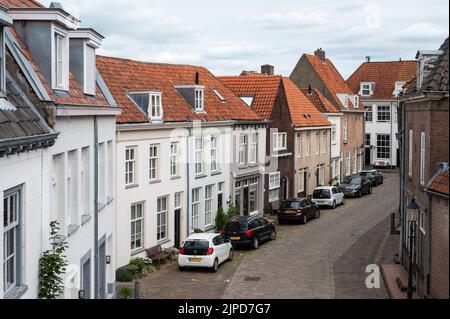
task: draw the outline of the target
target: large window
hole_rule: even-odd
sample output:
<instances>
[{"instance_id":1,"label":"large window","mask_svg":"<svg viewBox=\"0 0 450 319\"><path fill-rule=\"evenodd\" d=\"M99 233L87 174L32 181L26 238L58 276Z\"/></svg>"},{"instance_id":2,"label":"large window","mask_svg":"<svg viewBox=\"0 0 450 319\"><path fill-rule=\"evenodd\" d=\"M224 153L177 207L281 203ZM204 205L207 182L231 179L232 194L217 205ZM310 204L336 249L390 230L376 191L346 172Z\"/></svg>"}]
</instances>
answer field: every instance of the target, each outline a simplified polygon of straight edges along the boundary
<instances>
[{"instance_id":1,"label":"large window","mask_svg":"<svg viewBox=\"0 0 450 319\"><path fill-rule=\"evenodd\" d=\"M144 205L145 204L141 203L131 205L131 250L133 251L139 249L143 247L143 215Z\"/></svg>"},{"instance_id":2,"label":"large window","mask_svg":"<svg viewBox=\"0 0 450 319\"><path fill-rule=\"evenodd\" d=\"M299 172L299 193L301 193L306 191L306 183L307 173L307 169L301 169Z\"/></svg>"},{"instance_id":3,"label":"large window","mask_svg":"<svg viewBox=\"0 0 450 319\"><path fill-rule=\"evenodd\" d=\"M6 296L13 289L21 284L20 279L21 260L20 251L20 246L19 242L20 236L21 196L21 192L20 188L15 190L6 192L3 201L4 206L3 207L3 289Z\"/></svg>"},{"instance_id":4,"label":"large window","mask_svg":"<svg viewBox=\"0 0 450 319\"><path fill-rule=\"evenodd\" d=\"M365 134L365 145L366 147L370 147L371 143L371 134Z\"/></svg>"},{"instance_id":5,"label":"large window","mask_svg":"<svg viewBox=\"0 0 450 319\"><path fill-rule=\"evenodd\" d=\"M351 174L351 152L352 151L348 150L346 152L345 165L346 163L346 176L352 175Z\"/></svg>"},{"instance_id":6,"label":"large window","mask_svg":"<svg viewBox=\"0 0 450 319\"><path fill-rule=\"evenodd\" d=\"M356 174L357 173L358 165L358 150L356 149L354 149L354 161L353 174Z\"/></svg>"},{"instance_id":7,"label":"large window","mask_svg":"<svg viewBox=\"0 0 450 319\"><path fill-rule=\"evenodd\" d=\"M390 159L390 135L388 134L378 134L377 137L377 158L380 159Z\"/></svg>"},{"instance_id":8,"label":"large window","mask_svg":"<svg viewBox=\"0 0 450 319\"><path fill-rule=\"evenodd\" d=\"M344 121L343 136L343 141L344 143L348 143L348 121Z\"/></svg>"},{"instance_id":9,"label":"large window","mask_svg":"<svg viewBox=\"0 0 450 319\"><path fill-rule=\"evenodd\" d=\"M277 172L269 174L269 202L273 202L279 200L280 182L280 172Z\"/></svg>"},{"instance_id":10,"label":"large window","mask_svg":"<svg viewBox=\"0 0 450 319\"><path fill-rule=\"evenodd\" d=\"M203 138L201 137L196 137L195 140L195 174L198 175L203 173L203 145Z\"/></svg>"},{"instance_id":11,"label":"large window","mask_svg":"<svg viewBox=\"0 0 450 319\"><path fill-rule=\"evenodd\" d=\"M391 110L390 106L378 106L377 109L377 121L380 122L389 122L391 118Z\"/></svg>"},{"instance_id":12,"label":"large window","mask_svg":"<svg viewBox=\"0 0 450 319\"><path fill-rule=\"evenodd\" d=\"M252 213L258 211L258 178L251 178L244 180L236 181L235 188L235 205L241 215L247 216Z\"/></svg>"},{"instance_id":13,"label":"large window","mask_svg":"<svg viewBox=\"0 0 450 319\"><path fill-rule=\"evenodd\" d=\"M170 148L170 175L171 177L175 177L178 176L178 143L171 143Z\"/></svg>"},{"instance_id":14,"label":"large window","mask_svg":"<svg viewBox=\"0 0 450 319\"><path fill-rule=\"evenodd\" d=\"M219 170L218 157L219 148L218 147L218 137L216 136L211 136L211 166L210 168L212 172L215 172Z\"/></svg>"},{"instance_id":15,"label":"large window","mask_svg":"<svg viewBox=\"0 0 450 319\"><path fill-rule=\"evenodd\" d=\"M327 152L327 132L325 131L322 132L322 137L320 145L321 151L322 154L326 154Z\"/></svg>"},{"instance_id":16,"label":"large window","mask_svg":"<svg viewBox=\"0 0 450 319\"><path fill-rule=\"evenodd\" d=\"M150 103L149 108L151 111L149 114L151 119L161 119L162 117L162 104L161 93L151 93L149 99Z\"/></svg>"},{"instance_id":17,"label":"large window","mask_svg":"<svg viewBox=\"0 0 450 319\"><path fill-rule=\"evenodd\" d=\"M149 152L149 177L150 181L154 181L158 180L159 176L159 145L150 145Z\"/></svg>"},{"instance_id":18,"label":"large window","mask_svg":"<svg viewBox=\"0 0 450 319\"><path fill-rule=\"evenodd\" d=\"M191 220L192 226L192 230L194 230L199 228L199 223L200 203L200 188L197 188L192 190L192 215Z\"/></svg>"},{"instance_id":19,"label":"large window","mask_svg":"<svg viewBox=\"0 0 450 319\"><path fill-rule=\"evenodd\" d=\"M273 150L276 151L286 150L287 148L287 133L274 133L273 136Z\"/></svg>"},{"instance_id":20,"label":"large window","mask_svg":"<svg viewBox=\"0 0 450 319\"><path fill-rule=\"evenodd\" d=\"M305 152L304 151L305 157L306 157L310 156L311 146L311 139L309 131L306 135Z\"/></svg>"},{"instance_id":21,"label":"large window","mask_svg":"<svg viewBox=\"0 0 450 319\"><path fill-rule=\"evenodd\" d=\"M368 122L372 122L373 120L373 107L371 106L365 106L365 121Z\"/></svg>"},{"instance_id":22,"label":"large window","mask_svg":"<svg viewBox=\"0 0 450 319\"><path fill-rule=\"evenodd\" d=\"M251 164L255 164L257 163L258 137L258 133L254 132L250 134L250 156L249 163Z\"/></svg>"},{"instance_id":23,"label":"large window","mask_svg":"<svg viewBox=\"0 0 450 319\"><path fill-rule=\"evenodd\" d=\"M318 132L316 132L315 145L314 144L315 148L315 153L313 154L318 155L320 152L320 133Z\"/></svg>"},{"instance_id":24,"label":"large window","mask_svg":"<svg viewBox=\"0 0 450 319\"><path fill-rule=\"evenodd\" d=\"M325 186L325 164L322 164L317 166L317 186Z\"/></svg>"},{"instance_id":25,"label":"large window","mask_svg":"<svg viewBox=\"0 0 450 319\"><path fill-rule=\"evenodd\" d=\"M425 133L423 132L421 132L420 147L420 182L423 187L425 184L425 171L426 151L426 144Z\"/></svg>"},{"instance_id":26,"label":"large window","mask_svg":"<svg viewBox=\"0 0 450 319\"><path fill-rule=\"evenodd\" d=\"M136 184L136 147L127 147L125 151L125 185L131 185Z\"/></svg>"},{"instance_id":27,"label":"large window","mask_svg":"<svg viewBox=\"0 0 450 319\"><path fill-rule=\"evenodd\" d=\"M239 165L243 165L246 164L247 158L248 137L248 136L244 134L241 134L239 137Z\"/></svg>"},{"instance_id":28,"label":"large window","mask_svg":"<svg viewBox=\"0 0 450 319\"><path fill-rule=\"evenodd\" d=\"M409 136L408 155L408 174L411 178L413 174L413 135L413 131L411 128L409 131Z\"/></svg>"},{"instance_id":29,"label":"large window","mask_svg":"<svg viewBox=\"0 0 450 319\"><path fill-rule=\"evenodd\" d=\"M203 89L195 89L195 110L199 112L202 112L204 109L204 93Z\"/></svg>"},{"instance_id":30,"label":"large window","mask_svg":"<svg viewBox=\"0 0 450 319\"><path fill-rule=\"evenodd\" d=\"M205 187L205 225L207 226L212 225L213 221L213 185L210 185Z\"/></svg>"},{"instance_id":31,"label":"large window","mask_svg":"<svg viewBox=\"0 0 450 319\"><path fill-rule=\"evenodd\" d=\"M257 200L258 186L257 184L255 185L251 185L249 188L249 210L252 214L252 212L256 212L258 210L257 205Z\"/></svg>"},{"instance_id":32,"label":"large window","mask_svg":"<svg viewBox=\"0 0 450 319\"><path fill-rule=\"evenodd\" d=\"M167 237L167 218L168 216L167 197L162 197L157 199L157 241L165 240Z\"/></svg>"}]
</instances>

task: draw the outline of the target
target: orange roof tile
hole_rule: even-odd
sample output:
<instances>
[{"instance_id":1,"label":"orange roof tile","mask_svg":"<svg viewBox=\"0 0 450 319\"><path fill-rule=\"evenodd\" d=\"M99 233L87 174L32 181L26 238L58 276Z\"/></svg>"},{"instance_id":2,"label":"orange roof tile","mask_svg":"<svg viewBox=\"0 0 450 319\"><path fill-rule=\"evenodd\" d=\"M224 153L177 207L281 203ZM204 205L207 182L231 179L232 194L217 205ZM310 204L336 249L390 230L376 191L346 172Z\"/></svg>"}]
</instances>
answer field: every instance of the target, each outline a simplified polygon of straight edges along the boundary
<instances>
[{"instance_id":1,"label":"orange roof tile","mask_svg":"<svg viewBox=\"0 0 450 319\"><path fill-rule=\"evenodd\" d=\"M162 93L163 118L164 122L209 121L243 120L256 121L262 121L261 117L248 107L240 98L235 95L211 73L205 68L197 66L151 63L101 56L97 56L97 67L109 88L116 101L122 109L122 113L117 119L117 123L141 123L148 122L148 116L127 96L127 92L157 91ZM204 85L204 105L205 113L197 113L173 86L180 85L194 85L197 71L199 75L199 85ZM213 91L214 88L224 97L225 101L221 101Z\"/></svg>"},{"instance_id":2,"label":"orange roof tile","mask_svg":"<svg viewBox=\"0 0 450 319\"><path fill-rule=\"evenodd\" d=\"M374 93L371 97L371 99L393 99L394 97L393 93L395 88L395 82L400 81L409 82L416 77L416 71L417 61L391 61L387 62L366 62L360 65L358 69L350 76L347 82L352 91L356 94L358 94L360 90L360 82L374 82L375 86Z\"/></svg>"},{"instance_id":3,"label":"orange roof tile","mask_svg":"<svg viewBox=\"0 0 450 319\"><path fill-rule=\"evenodd\" d=\"M309 93L309 89L302 89L302 91L309 99L318 110L322 113L338 113L339 111L320 91L314 88Z\"/></svg>"},{"instance_id":4,"label":"orange roof tile","mask_svg":"<svg viewBox=\"0 0 450 319\"><path fill-rule=\"evenodd\" d=\"M44 7L44 5L43 5L37 1L31 0L0 0L0 4L8 8L37 8Z\"/></svg>"},{"instance_id":5,"label":"orange roof tile","mask_svg":"<svg viewBox=\"0 0 450 319\"><path fill-rule=\"evenodd\" d=\"M222 82L238 96L254 96L252 108L265 119L270 119L275 102L280 90L284 90L287 100L287 106L290 112L292 120L295 126L299 127L318 126L326 126L331 125L320 113L303 93L297 87L290 79L279 76L270 76L253 73L247 73L240 76L231 76L219 77Z\"/></svg>"},{"instance_id":6,"label":"orange roof tile","mask_svg":"<svg viewBox=\"0 0 450 319\"><path fill-rule=\"evenodd\" d=\"M431 191L447 195L449 195L449 172L450 171L446 170L437 175L431 180L429 185L428 185L427 189Z\"/></svg>"}]
</instances>

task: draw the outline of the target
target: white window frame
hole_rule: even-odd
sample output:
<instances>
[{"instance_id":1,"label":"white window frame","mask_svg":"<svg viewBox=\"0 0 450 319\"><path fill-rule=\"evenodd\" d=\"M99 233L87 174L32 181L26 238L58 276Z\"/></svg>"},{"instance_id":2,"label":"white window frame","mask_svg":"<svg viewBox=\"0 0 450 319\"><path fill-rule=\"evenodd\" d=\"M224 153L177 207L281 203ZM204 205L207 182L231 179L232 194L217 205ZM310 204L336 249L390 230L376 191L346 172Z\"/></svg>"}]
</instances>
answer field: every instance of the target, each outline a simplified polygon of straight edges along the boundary
<instances>
[{"instance_id":1,"label":"white window frame","mask_svg":"<svg viewBox=\"0 0 450 319\"><path fill-rule=\"evenodd\" d=\"M204 141L203 137L195 137L194 142L194 148L195 146L194 152L195 166L194 164L195 175L200 175L204 173L204 158L203 154L204 150Z\"/></svg>"},{"instance_id":2,"label":"white window frame","mask_svg":"<svg viewBox=\"0 0 450 319\"><path fill-rule=\"evenodd\" d=\"M178 165L179 149L178 151L179 144L178 142L174 142L170 144L170 177L176 177L179 175L178 172Z\"/></svg>"},{"instance_id":3,"label":"white window frame","mask_svg":"<svg viewBox=\"0 0 450 319\"><path fill-rule=\"evenodd\" d=\"M149 118L152 120L161 120L163 117L162 95L162 93L158 92L157 92L153 92L149 93L149 101L148 110L147 110Z\"/></svg>"},{"instance_id":4,"label":"white window frame","mask_svg":"<svg viewBox=\"0 0 450 319\"><path fill-rule=\"evenodd\" d=\"M320 154L320 150L321 136L320 132L316 132L316 136L315 151L315 155L319 155Z\"/></svg>"},{"instance_id":5,"label":"white window frame","mask_svg":"<svg viewBox=\"0 0 450 319\"><path fill-rule=\"evenodd\" d=\"M130 146L125 148L125 186L135 185L137 182L136 178L137 176L136 172L137 162L137 147L135 146ZM128 157L128 153L130 156L132 152L133 156L134 157Z\"/></svg>"},{"instance_id":6,"label":"white window frame","mask_svg":"<svg viewBox=\"0 0 450 319\"><path fill-rule=\"evenodd\" d=\"M319 185L324 186L325 186L325 164L321 164L317 166L318 176Z\"/></svg>"},{"instance_id":7,"label":"white window frame","mask_svg":"<svg viewBox=\"0 0 450 319\"><path fill-rule=\"evenodd\" d=\"M149 180L152 182L158 181L159 177L159 168L160 162L159 155L160 145L158 144L151 144L149 147Z\"/></svg>"},{"instance_id":8,"label":"white window frame","mask_svg":"<svg viewBox=\"0 0 450 319\"><path fill-rule=\"evenodd\" d=\"M305 176L307 173L307 169L300 169L299 172L299 178L298 176L299 182L299 193L305 192L306 191L305 186Z\"/></svg>"},{"instance_id":9,"label":"white window frame","mask_svg":"<svg viewBox=\"0 0 450 319\"><path fill-rule=\"evenodd\" d=\"M247 164L248 154L247 156L248 148L248 135L246 134L240 134L239 137L239 156L238 163L239 165L243 165Z\"/></svg>"},{"instance_id":10,"label":"white window frame","mask_svg":"<svg viewBox=\"0 0 450 319\"><path fill-rule=\"evenodd\" d=\"M343 136L343 141L345 144L348 143L348 121L346 120L345 122L344 120Z\"/></svg>"},{"instance_id":11,"label":"white window frame","mask_svg":"<svg viewBox=\"0 0 450 319\"><path fill-rule=\"evenodd\" d=\"M157 242L165 241L168 237L168 202L169 204L168 196L162 196L164 197L159 197L157 200L157 233L156 231L157 238Z\"/></svg>"},{"instance_id":12,"label":"white window frame","mask_svg":"<svg viewBox=\"0 0 450 319\"><path fill-rule=\"evenodd\" d=\"M348 150L346 152L346 159L345 157L346 165L346 176L350 176L351 174L351 152L352 151Z\"/></svg>"},{"instance_id":13,"label":"white window frame","mask_svg":"<svg viewBox=\"0 0 450 319\"><path fill-rule=\"evenodd\" d=\"M277 133L273 133L273 150L274 152L283 151L287 150L287 133L285 132L281 132Z\"/></svg>"},{"instance_id":14,"label":"white window frame","mask_svg":"<svg viewBox=\"0 0 450 319\"><path fill-rule=\"evenodd\" d=\"M369 122L372 123L373 121L373 105L369 106L365 106L365 111L364 118L365 122Z\"/></svg>"},{"instance_id":15,"label":"white window frame","mask_svg":"<svg viewBox=\"0 0 450 319\"><path fill-rule=\"evenodd\" d=\"M413 141L414 137L413 130L411 129L410 128L409 133L408 158L408 173L409 177L412 177L413 175Z\"/></svg>"},{"instance_id":16,"label":"white window frame","mask_svg":"<svg viewBox=\"0 0 450 319\"><path fill-rule=\"evenodd\" d=\"M321 150L321 154L326 154L327 152L327 132L325 131L324 130L321 134L321 142L320 146Z\"/></svg>"},{"instance_id":17,"label":"white window frame","mask_svg":"<svg viewBox=\"0 0 450 319\"><path fill-rule=\"evenodd\" d=\"M377 143L376 148L376 155L377 159L384 160L389 160L391 157L391 135L389 134L376 134L377 138L376 143ZM387 153L386 151L381 151L381 149L387 149ZM380 154L388 154L383 156L385 157L380 156ZM383 143L388 145L382 145L379 143ZM382 138L383 137L382 141L380 138Z\"/></svg>"},{"instance_id":18,"label":"white window frame","mask_svg":"<svg viewBox=\"0 0 450 319\"><path fill-rule=\"evenodd\" d=\"M425 132L421 132L420 139L420 182L422 186L425 186L425 175L426 155L426 136Z\"/></svg>"},{"instance_id":19,"label":"white window frame","mask_svg":"<svg viewBox=\"0 0 450 319\"><path fill-rule=\"evenodd\" d=\"M195 88L195 111L199 112L203 112L204 110L204 89L202 88Z\"/></svg>"},{"instance_id":20,"label":"white window frame","mask_svg":"<svg viewBox=\"0 0 450 319\"><path fill-rule=\"evenodd\" d=\"M210 139L210 168L211 172L217 172L220 170L219 167L219 138L220 137L212 135Z\"/></svg>"},{"instance_id":21,"label":"white window frame","mask_svg":"<svg viewBox=\"0 0 450 319\"><path fill-rule=\"evenodd\" d=\"M69 91L69 35L62 30L53 27L52 52L52 88L56 90L60 90ZM59 76L61 77L61 81L58 80ZM61 44L61 50L58 49Z\"/></svg>"},{"instance_id":22,"label":"white window frame","mask_svg":"<svg viewBox=\"0 0 450 319\"><path fill-rule=\"evenodd\" d=\"M135 203L131 205L130 209L131 231L130 235L131 245L131 250L132 252L140 249L144 247L144 208L145 210L144 202L139 202L141 203ZM142 215L138 216L137 211L138 213L137 207L141 208L141 214ZM133 207L135 207L135 216L133 219L132 210L133 212ZM136 242L137 244L138 239L140 239L140 246L137 246ZM139 221L140 223L140 229L137 228L137 225ZM134 234L133 232L134 229Z\"/></svg>"},{"instance_id":23,"label":"white window frame","mask_svg":"<svg viewBox=\"0 0 450 319\"><path fill-rule=\"evenodd\" d=\"M214 189L214 185L209 185L205 187L205 227L207 227L213 225L213 209Z\"/></svg>"},{"instance_id":24,"label":"white window frame","mask_svg":"<svg viewBox=\"0 0 450 319\"><path fill-rule=\"evenodd\" d=\"M354 163L353 174L356 174L357 173L358 165L358 150L356 149L354 149Z\"/></svg>"},{"instance_id":25,"label":"white window frame","mask_svg":"<svg viewBox=\"0 0 450 319\"><path fill-rule=\"evenodd\" d=\"M357 95L354 96L354 102L353 100L354 106L355 108L359 108L359 96Z\"/></svg>"},{"instance_id":26,"label":"white window frame","mask_svg":"<svg viewBox=\"0 0 450 319\"><path fill-rule=\"evenodd\" d=\"M192 190L192 210L191 223L191 227L192 231L199 228L200 202L200 194L201 188L196 188Z\"/></svg>"},{"instance_id":27,"label":"white window frame","mask_svg":"<svg viewBox=\"0 0 450 319\"><path fill-rule=\"evenodd\" d=\"M373 84L369 82L361 82L360 85L360 90L359 95L368 97L373 95ZM367 92L368 90L368 94Z\"/></svg>"},{"instance_id":28,"label":"white window frame","mask_svg":"<svg viewBox=\"0 0 450 319\"><path fill-rule=\"evenodd\" d=\"M279 194L281 182L281 173L279 172L269 173L269 202L273 202L279 200Z\"/></svg>"},{"instance_id":29,"label":"white window frame","mask_svg":"<svg viewBox=\"0 0 450 319\"><path fill-rule=\"evenodd\" d=\"M396 97L398 97L403 90L403 86L407 83L404 81L396 81L395 83L393 95Z\"/></svg>"},{"instance_id":30,"label":"white window frame","mask_svg":"<svg viewBox=\"0 0 450 319\"><path fill-rule=\"evenodd\" d=\"M378 105L377 108L377 122L383 123L390 122L391 120L391 106L387 105Z\"/></svg>"},{"instance_id":31,"label":"white window frame","mask_svg":"<svg viewBox=\"0 0 450 319\"><path fill-rule=\"evenodd\" d=\"M337 142L337 126L336 124L332 124L331 133L331 138L332 144L336 144Z\"/></svg>"},{"instance_id":32,"label":"white window frame","mask_svg":"<svg viewBox=\"0 0 450 319\"><path fill-rule=\"evenodd\" d=\"M311 153L311 134L308 132L306 135L305 152L305 157L309 157Z\"/></svg>"},{"instance_id":33,"label":"white window frame","mask_svg":"<svg viewBox=\"0 0 450 319\"><path fill-rule=\"evenodd\" d=\"M252 132L250 135L250 143L249 162L251 164L255 164L257 163L258 151L258 133L256 132Z\"/></svg>"}]
</instances>

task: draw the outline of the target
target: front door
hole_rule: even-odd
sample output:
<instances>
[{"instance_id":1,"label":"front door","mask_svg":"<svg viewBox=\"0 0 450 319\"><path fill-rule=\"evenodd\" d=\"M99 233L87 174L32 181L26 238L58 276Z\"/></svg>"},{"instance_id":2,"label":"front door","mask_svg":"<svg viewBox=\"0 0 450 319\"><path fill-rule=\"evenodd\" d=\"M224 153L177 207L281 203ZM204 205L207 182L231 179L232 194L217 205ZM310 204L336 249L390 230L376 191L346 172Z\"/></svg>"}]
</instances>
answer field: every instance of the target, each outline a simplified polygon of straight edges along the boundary
<instances>
[{"instance_id":1,"label":"front door","mask_svg":"<svg viewBox=\"0 0 450 319\"><path fill-rule=\"evenodd\" d=\"M178 250L180 247L181 243L181 239L180 235L181 231L180 232L181 224L181 209L176 209L174 215L174 223L175 221L174 228L174 245Z\"/></svg>"},{"instance_id":2,"label":"front door","mask_svg":"<svg viewBox=\"0 0 450 319\"><path fill-rule=\"evenodd\" d=\"M243 214L244 216L248 216L249 214L249 189L247 186L243 191L244 195L243 193Z\"/></svg>"},{"instance_id":3,"label":"front door","mask_svg":"<svg viewBox=\"0 0 450 319\"><path fill-rule=\"evenodd\" d=\"M371 165L371 151L370 147L366 147L365 150L365 166L368 167Z\"/></svg>"},{"instance_id":4,"label":"front door","mask_svg":"<svg viewBox=\"0 0 450 319\"><path fill-rule=\"evenodd\" d=\"M102 299L106 299L106 244L104 241L104 243L100 245L99 250L99 298Z\"/></svg>"},{"instance_id":5,"label":"front door","mask_svg":"<svg viewBox=\"0 0 450 319\"><path fill-rule=\"evenodd\" d=\"M288 186L288 178L286 177L283 178L282 187L282 198L283 200L287 200L289 198L288 189L289 189Z\"/></svg>"},{"instance_id":6,"label":"front door","mask_svg":"<svg viewBox=\"0 0 450 319\"><path fill-rule=\"evenodd\" d=\"M91 299L91 259L89 259L83 263L81 269L82 273L81 275L82 279L81 283L82 283L81 289L84 290L84 298L87 299Z\"/></svg>"}]
</instances>

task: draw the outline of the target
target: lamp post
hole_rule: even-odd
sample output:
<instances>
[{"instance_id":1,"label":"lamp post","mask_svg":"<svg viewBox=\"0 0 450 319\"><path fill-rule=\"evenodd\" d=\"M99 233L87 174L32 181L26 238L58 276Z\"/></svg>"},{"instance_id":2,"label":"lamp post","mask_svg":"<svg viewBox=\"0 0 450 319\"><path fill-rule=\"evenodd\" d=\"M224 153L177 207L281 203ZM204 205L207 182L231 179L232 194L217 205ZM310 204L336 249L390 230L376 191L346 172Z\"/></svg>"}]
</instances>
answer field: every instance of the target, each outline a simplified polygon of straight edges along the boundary
<instances>
[{"instance_id":1,"label":"lamp post","mask_svg":"<svg viewBox=\"0 0 450 319\"><path fill-rule=\"evenodd\" d=\"M406 208L407 210L407 215L409 227L409 259L408 276L407 299L413 299L413 264L414 242L416 225L420 208L417 204L414 196L410 201Z\"/></svg>"}]
</instances>

